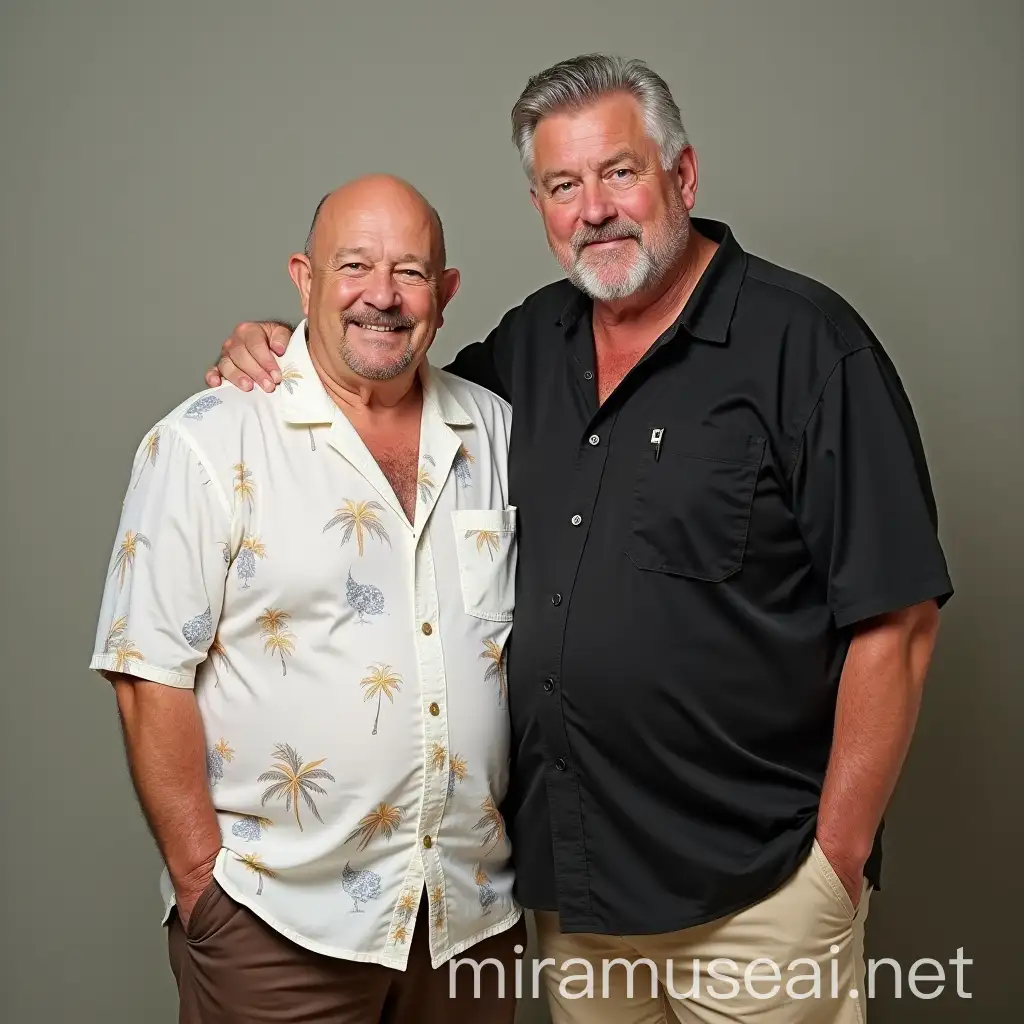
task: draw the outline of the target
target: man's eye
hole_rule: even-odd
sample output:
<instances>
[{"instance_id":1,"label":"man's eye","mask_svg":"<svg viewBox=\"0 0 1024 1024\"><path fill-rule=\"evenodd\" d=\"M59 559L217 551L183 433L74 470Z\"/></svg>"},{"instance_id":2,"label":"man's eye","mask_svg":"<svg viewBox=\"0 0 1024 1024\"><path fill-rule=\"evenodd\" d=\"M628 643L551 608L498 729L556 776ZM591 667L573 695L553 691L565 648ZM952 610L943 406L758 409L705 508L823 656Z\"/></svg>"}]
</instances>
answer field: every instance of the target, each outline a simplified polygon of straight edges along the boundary
<instances>
[{"instance_id":1,"label":"man's eye","mask_svg":"<svg viewBox=\"0 0 1024 1024\"><path fill-rule=\"evenodd\" d=\"M419 271L409 268L398 271L400 274L410 276L417 278L422 278L423 276Z\"/></svg>"},{"instance_id":2,"label":"man's eye","mask_svg":"<svg viewBox=\"0 0 1024 1024\"><path fill-rule=\"evenodd\" d=\"M557 194L567 194L572 188L574 183L568 182L563 182L555 186L553 190Z\"/></svg>"},{"instance_id":3,"label":"man's eye","mask_svg":"<svg viewBox=\"0 0 1024 1024\"><path fill-rule=\"evenodd\" d=\"M628 180L633 174L633 170L626 168L618 168L613 171L613 176L617 178L617 180Z\"/></svg>"}]
</instances>

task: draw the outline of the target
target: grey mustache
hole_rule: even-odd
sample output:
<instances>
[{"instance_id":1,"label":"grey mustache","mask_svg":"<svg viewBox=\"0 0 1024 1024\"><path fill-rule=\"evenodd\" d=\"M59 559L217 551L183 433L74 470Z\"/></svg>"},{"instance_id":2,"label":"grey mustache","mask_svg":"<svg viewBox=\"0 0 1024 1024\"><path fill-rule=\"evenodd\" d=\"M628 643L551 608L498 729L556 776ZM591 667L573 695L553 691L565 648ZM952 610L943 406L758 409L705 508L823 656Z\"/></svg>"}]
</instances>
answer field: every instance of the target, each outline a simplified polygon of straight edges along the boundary
<instances>
[{"instance_id":1,"label":"grey mustache","mask_svg":"<svg viewBox=\"0 0 1024 1024\"><path fill-rule=\"evenodd\" d=\"M372 312L360 313L346 312L341 315L342 322L346 324L359 323L357 324L397 329L412 329L418 322L412 317L400 315L391 315L379 312Z\"/></svg>"},{"instance_id":2,"label":"grey mustache","mask_svg":"<svg viewBox=\"0 0 1024 1024\"><path fill-rule=\"evenodd\" d=\"M642 236L639 226L622 223L614 223L597 228L582 229L573 237L572 244L574 251L578 254L586 245L628 238L640 241Z\"/></svg>"}]
</instances>

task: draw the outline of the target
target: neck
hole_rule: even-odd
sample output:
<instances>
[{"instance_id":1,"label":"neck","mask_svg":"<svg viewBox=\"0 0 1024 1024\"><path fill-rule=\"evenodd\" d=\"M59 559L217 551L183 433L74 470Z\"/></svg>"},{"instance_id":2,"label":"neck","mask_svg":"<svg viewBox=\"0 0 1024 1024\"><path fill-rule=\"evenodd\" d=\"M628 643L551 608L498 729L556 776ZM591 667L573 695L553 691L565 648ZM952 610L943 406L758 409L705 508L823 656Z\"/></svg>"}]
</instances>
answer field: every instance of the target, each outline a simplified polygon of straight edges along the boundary
<instances>
[{"instance_id":1,"label":"neck","mask_svg":"<svg viewBox=\"0 0 1024 1024\"><path fill-rule=\"evenodd\" d=\"M677 264L653 287L620 300L608 301L595 300L593 310L595 325L609 332L644 330L675 320L685 305L718 247L716 243L695 231L691 224L689 240Z\"/></svg>"},{"instance_id":2,"label":"neck","mask_svg":"<svg viewBox=\"0 0 1024 1024\"><path fill-rule=\"evenodd\" d=\"M418 362L414 364L401 375L392 379L379 381L358 377L340 360L333 357L311 330L308 349L314 368L324 387L336 405L349 416L361 417L378 414L386 417L403 412L420 401L421 391Z\"/></svg>"}]
</instances>

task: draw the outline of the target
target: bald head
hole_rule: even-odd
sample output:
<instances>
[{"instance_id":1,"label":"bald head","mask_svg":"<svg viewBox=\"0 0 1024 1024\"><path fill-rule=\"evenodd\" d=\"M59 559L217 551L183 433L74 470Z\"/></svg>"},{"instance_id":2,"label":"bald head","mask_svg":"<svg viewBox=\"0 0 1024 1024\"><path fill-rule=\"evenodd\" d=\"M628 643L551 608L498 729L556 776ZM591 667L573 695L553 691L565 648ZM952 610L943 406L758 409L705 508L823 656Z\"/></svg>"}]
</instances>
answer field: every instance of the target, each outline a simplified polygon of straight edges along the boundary
<instances>
[{"instance_id":1,"label":"bald head","mask_svg":"<svg viewBox=\"0 0 1024 1024\"><path fill-rule=\"evenodd\" d=\"M354 179L322 197L315 210L305 245L305 255L313 264L317 248L318 224L329 219L344 217L353 211L386 210L399 217L406 216L413 222L424 218L430 232L430 250L438 273L446 267L446 252L442 222L436 210L416 188L403 179L390 175L377 174Z\"/></svg>"},{"instance_id":2,"label":"bald head","mask_svg":"<svg viewBox=\"0 0 1024 1024\"><path fill-rule=\"evenodd\" d=\"M412 185L391 175L374 175L353 180L325 196L316 209L304 254L293 254L288 269L302 297L311 351L317 353L321 366L333 366L335 373L358 377L362 382L403 380L408 386L443 320L443 311L459 287L459 271L447 267L442 228L437 212Z\"/></svg>"}]
</instances>

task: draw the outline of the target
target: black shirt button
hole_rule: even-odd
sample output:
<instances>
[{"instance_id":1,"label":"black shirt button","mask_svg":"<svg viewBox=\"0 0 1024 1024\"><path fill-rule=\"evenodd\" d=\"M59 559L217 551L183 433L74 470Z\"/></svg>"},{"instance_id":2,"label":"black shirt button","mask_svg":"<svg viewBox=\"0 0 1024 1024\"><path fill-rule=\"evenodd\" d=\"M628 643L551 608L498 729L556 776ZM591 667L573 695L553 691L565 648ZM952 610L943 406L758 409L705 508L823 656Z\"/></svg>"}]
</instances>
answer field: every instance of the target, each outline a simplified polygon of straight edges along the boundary
<instances>
[{"instance_id":1,"label":"black shirt button","mask_svg":"<svg viewBox=\"0 0 1024 1024\"><path fill-rule=\"evenodd\" d=\"M550 678L546 678L543 682L543 689L547 692L551 692L554 688L554 681Z\"/></svg>"},{"instance_id":2,"label":"black shirt button","mask_svg":"<svg viewBox=\"0 0 1024 1024\"><path fill-rule=\"evenodd\" d=\"M562 596L559 592L552 595L551 600L552 604L556 606L560 605L562 600Z\"/></svg>"},{"instance_id":3,"label":"black shirt button","mask_svg":"<svg viewBox=\"0 0 1024 1024\"><path fill-rule=\"evenodd\" d=\"M584 377L587 381L594 379L594 374L591 370L584 371Z\"/></svg>"},{"instance_id":4,"label":"black shirt button","mask_svg":"<svg viewBox=\"0 0 1024 1024\"><path fill-rule=\"evenodd\" d=\"M592 434L588 439L589 443L593 446L599 445L600 441L600 437L596 434Z\"/></svg>"},{"instance_id":5,"label":"black shirt button","mask_svg":"<svg viewBox=\"0 0 1024 1024\"><path fill-rule=\"evenodd\" d=\"M566 763L563 758L558 758L555 762L555 768L560 771L564 771L566 767Z\"/></svg>"}]
</instances>

